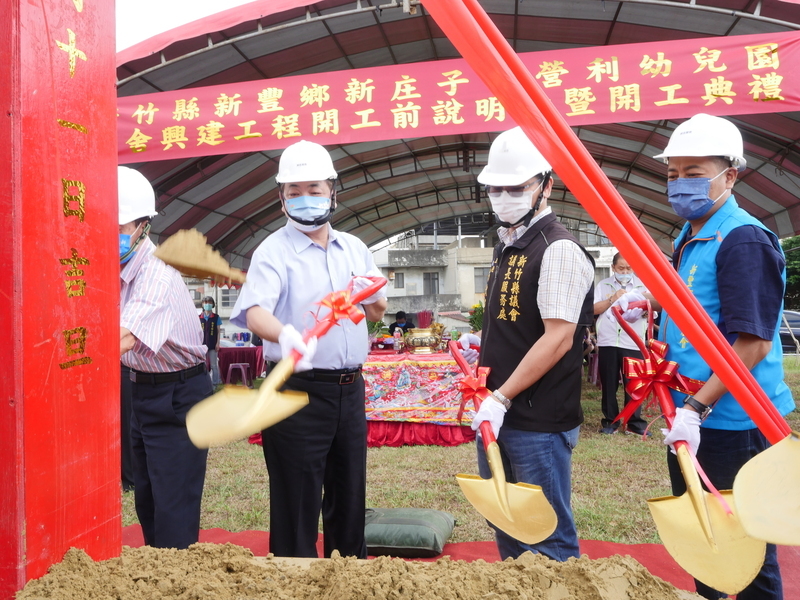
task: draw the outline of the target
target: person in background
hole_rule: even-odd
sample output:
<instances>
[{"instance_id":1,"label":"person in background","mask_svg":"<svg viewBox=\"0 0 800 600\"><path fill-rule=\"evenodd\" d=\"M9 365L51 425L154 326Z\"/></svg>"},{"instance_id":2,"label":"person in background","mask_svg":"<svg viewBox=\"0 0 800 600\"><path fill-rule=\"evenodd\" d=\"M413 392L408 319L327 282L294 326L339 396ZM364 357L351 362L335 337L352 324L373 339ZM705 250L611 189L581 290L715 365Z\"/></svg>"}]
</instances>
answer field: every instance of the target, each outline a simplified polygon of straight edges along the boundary
<instances>
[{"instance_id":1,"label":"person in background","mask_svg":"<svg viewBox=\"0 0 800 600\"><path fill-rule=\"evenodd\" d=\"M344 290L352 283L354 294L373 284L366 276L381 276L367 246L355 236L332 229L329 221L336 206L335 171L331 157L322 145L302 140L290 146L282 153L276 178L282 208L287 217L287 224L264 240L254 253L245 283L231 315L231 323L250 330L263 339L263 353L270 367L296 350L302 355L285 387L308 393L309 404L293 415L262 432L263 450L269 475L270 497L270 552L277 556L317 557L318 524L321 511L326 558L336 549L344 556L367 557L365 537L367 424L365 412L365 385L361 370L369 349L366 319L357 324L344 319L317 342L316 337L304 343L301 331L312 326L317 304L331 292ZM384 287L363 301L362 307L369 321L382 321L387 304Z\"/></svg>"},{"instance_id":2,"label":"person in background","mask_svg":"<svg viewBox=\"0 0 800 600\"><path fill-rule=\"evenodd\" d=\"M201 503L206 467L207 451L196 448L189 438L185 422L187 411L213 392L205 362L206 350L193 299L179 272L154 256L155 246L148 237L151 218L156 215L154 189L141 173L126 167L118 167L121 303L120 349L122 363L130 369L131 389L131 435L133 454L135 506L146 544L155 547L184 549L198 541Z\"/></svg>"},{"instance_id":3,"label":"person in background","mask_svg":"<svg viewBox=\"0 0 800 600\"><path fill-rule=\"evenodd\" d=\"M676 214L687 221L674 243L673 266L782 416L796 409L791 392L784 380L782 347L779 334L786 280L785 258L777 236L738 205L732 191L739 172L746 168L740 129L727 119L700 113L677 126L662 154L655 156L667 163L667 197ZM669 445L683 439L716 489L731 489L737 473L746 462L769 446L767 439L666 312L662 317L659 339L668 344L667 360L678 362L682 376L706 382L693 397L671 390L677 409L672 428L663 442ZM782 583L775 545L768 544L763 566L752 582L736 596L737 600L783 600ZM687 490L673 448L667 455L673 494L680 497ZM708 599L728 597L696 580L697 593Z\"/></svg>"},{"instance_id":4,"label":"person in background","mask_svg":"<svg viewBox=\"0 0 800 600\"><path fill-rule=\"evenodd\" d=\"M600 281L595 287L594 306L594 314L598 316L596 323L598 354L598 369L602 392L602 416L600 434L615 434L620 424L614 421L619 413L617 394L621 374L624 378L624 360L627 356L642 359L642 354L635 342L613 315L612 307L619 304L644 300L646 297L652 299L644 285L635 276L628 262L617 251L612 260L612 275ZM647 328L648 314L639 307L624 311L622 316L630 324L641 340L644 340ZM625 432L640 435L650 435L646 422L641 416L640 406L628 420ZM626 406L631 399L625 387L628 380L623 378L623 390Z\"/></svg>"},{"instance_id":5,"label":"person in background","mask_svg":"<svg viewBox=\"0 0 800 600\"><path fill-rule=\"evenodd\" d=\"M489 276L481 335L468 338L469 346L480 344L479 366L491 368L486 384L493 394L482 403L471 424L476 431L484 420L490 423L499 443L508 482L538 484L555 511L558 521L554 534L539 543L525 544L495 527L495 535L501 558L516 558L526 551L543 554L560 562L579 555L578 538L571 507L571 455L577 444L583 416L581 398L584 329L592 324L594 260L557 218L547 202L553 189L552 168L519 127L499 134L490 147L488 164L477 178L485 186L500 227ZM477 443L480 477L492 477L482 443Z\"/></svg>"},{"instance_id":6,"label":"person in background","mask_svg":"<svg viewBox=\"0 0 800 600\"><path fill-rule=\"evenodd\" d=\"M411 329L415 328L414 323L407 319L407 314L403 311L398 311L396 314L396 318L395 322L391 323L388 330L390 335L394 335L395 330L399 328L401 330L401 334L404 335Z\"/></svg>"},{"instance_id":7,"label":"person in background","mask_svg":"<svg viewBox=\"0 0 800 600\"><path fill-rule=\"evenodd\" d=\"M219 385L222 383L219 370L218 353L220 347L221 337L220 329L222 325L222 321L221 317L213 312L215 305L215 300L210 296L205 296L202 301L203 311L199 318L200 324L203 331L203 342L208 349L207 356L207 362L210 366L211 372L211 380L213 385Z\"/></svg>"}]
</instances>

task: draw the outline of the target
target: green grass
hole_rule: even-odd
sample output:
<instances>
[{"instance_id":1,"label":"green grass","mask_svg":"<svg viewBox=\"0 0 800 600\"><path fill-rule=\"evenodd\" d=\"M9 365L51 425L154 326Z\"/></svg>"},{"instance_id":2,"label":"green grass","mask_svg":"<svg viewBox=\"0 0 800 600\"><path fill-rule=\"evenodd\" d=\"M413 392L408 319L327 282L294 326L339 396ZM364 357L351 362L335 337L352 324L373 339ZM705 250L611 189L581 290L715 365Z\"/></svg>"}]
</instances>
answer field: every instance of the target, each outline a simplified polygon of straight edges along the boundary
<instances>
[{"instance_id":1,"label":"green grass","mask_svg":"<svg viewBox=\"0 0 800 600\"><path fill-rule=\"evenodd\" d=\"M601 413L599 389L586 383L582 400L585 416L579 443L573 455L573 508L580 538L629 543L657 543L659 539L646 504L647 499L670 494L660 423L652 425L653 436L644 442L641 437L618 434L609 437L598 433ZM367 506L384 508L403 507L431 508L451 512L457 521L451 542L493 540L491 530L463 496L454 477L457 473L477 474L475 443L455 447L419 446L369 448L368 453L368 477ZM201 528L217 527L233 531L269 529L269 505L268 478L260 446L252 445L243 440L223 447L210 449L201 518ZM797 398L800 393L800 358L789 357L784 360L787 381ZM132 492L123 495L123 525L136 523ZM793 429L800 430L800 415L795 412L788 416ZM651 409L643 413L648 422L658 415Z\"/></svg>"}]
</instances>

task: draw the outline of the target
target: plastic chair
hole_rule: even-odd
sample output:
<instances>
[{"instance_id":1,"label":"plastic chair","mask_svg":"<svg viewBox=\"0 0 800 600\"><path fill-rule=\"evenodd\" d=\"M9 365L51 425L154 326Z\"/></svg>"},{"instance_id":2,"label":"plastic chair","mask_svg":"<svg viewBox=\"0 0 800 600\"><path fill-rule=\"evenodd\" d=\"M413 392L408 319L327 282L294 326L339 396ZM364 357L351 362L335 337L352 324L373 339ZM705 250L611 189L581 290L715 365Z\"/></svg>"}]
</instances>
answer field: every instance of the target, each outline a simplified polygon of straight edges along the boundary
<instances>
[{"instance_id":1,"label":"plastic chair","mask_svg":"<svg viewBox=\"0 0 800 600\"><path fill-rule=\"evenodd\" d=\"M241 382L248 387L252 388L253 386L252 376L249 363L233 363L229 365L226 381L226 384L231 384L232 375L235 369L241 374Z\"/></svg>"}]
</instances>

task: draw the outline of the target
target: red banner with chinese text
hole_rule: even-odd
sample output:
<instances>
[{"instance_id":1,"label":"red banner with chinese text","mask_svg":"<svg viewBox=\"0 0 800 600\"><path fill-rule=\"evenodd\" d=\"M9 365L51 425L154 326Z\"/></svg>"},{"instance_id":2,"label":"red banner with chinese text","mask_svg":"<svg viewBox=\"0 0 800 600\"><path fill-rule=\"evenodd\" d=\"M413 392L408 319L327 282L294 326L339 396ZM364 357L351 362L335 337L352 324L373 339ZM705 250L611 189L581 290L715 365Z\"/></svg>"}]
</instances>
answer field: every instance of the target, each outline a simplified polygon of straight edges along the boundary
<instances>
[{"instance_id":1,"label":"red banner with chinese text","mask_svg":"<svg viewBox=\"0 0 800 600\"><path fill-rule=\"evenodd\" d=\"M311 139L324 145L505 130L515 124L463 59L450 60L304 75L119 98L118 144L120 164L284 148L300 139ZM795 66L800 60L800 31L558 50L520 54L523 61L571 125L683 118L701 112L720 115L800 111L800 78Z\"/></svg>"}]
</instances>

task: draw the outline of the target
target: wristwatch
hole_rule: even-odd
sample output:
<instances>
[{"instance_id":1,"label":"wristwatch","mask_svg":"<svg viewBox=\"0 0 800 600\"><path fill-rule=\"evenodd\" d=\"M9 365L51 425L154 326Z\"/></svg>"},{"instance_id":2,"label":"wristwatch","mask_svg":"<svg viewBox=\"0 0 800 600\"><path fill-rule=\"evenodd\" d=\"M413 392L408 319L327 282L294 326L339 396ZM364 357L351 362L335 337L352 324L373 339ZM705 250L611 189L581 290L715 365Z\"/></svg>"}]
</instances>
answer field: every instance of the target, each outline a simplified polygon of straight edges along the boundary
<instances>
[{"instance_id":1,"label":"wristwatch","mask_svg":"<svg viewBox=\"0 0 800 600\"><path fill-rule=\"evenodd\" d=\"M705 405L701 403L695 399L691 396L687 396L684 400L684 405L688 405L698 413L701 421L705 420L709 416L713 409L712 406L714 405Z\"/></svg>"},{"instance_id":2,"label":"wristwatch","mask_svg":"<svg viewBox=\"0 0 800 600\"><path fill-rule=\"evenodd\" d=\"M503 405L506 409L506 410L510 409L512 403L510 399L509 399L498 390L494 390L491 394L494 399L495 400Z\"/></svg>"}]
</instances>

